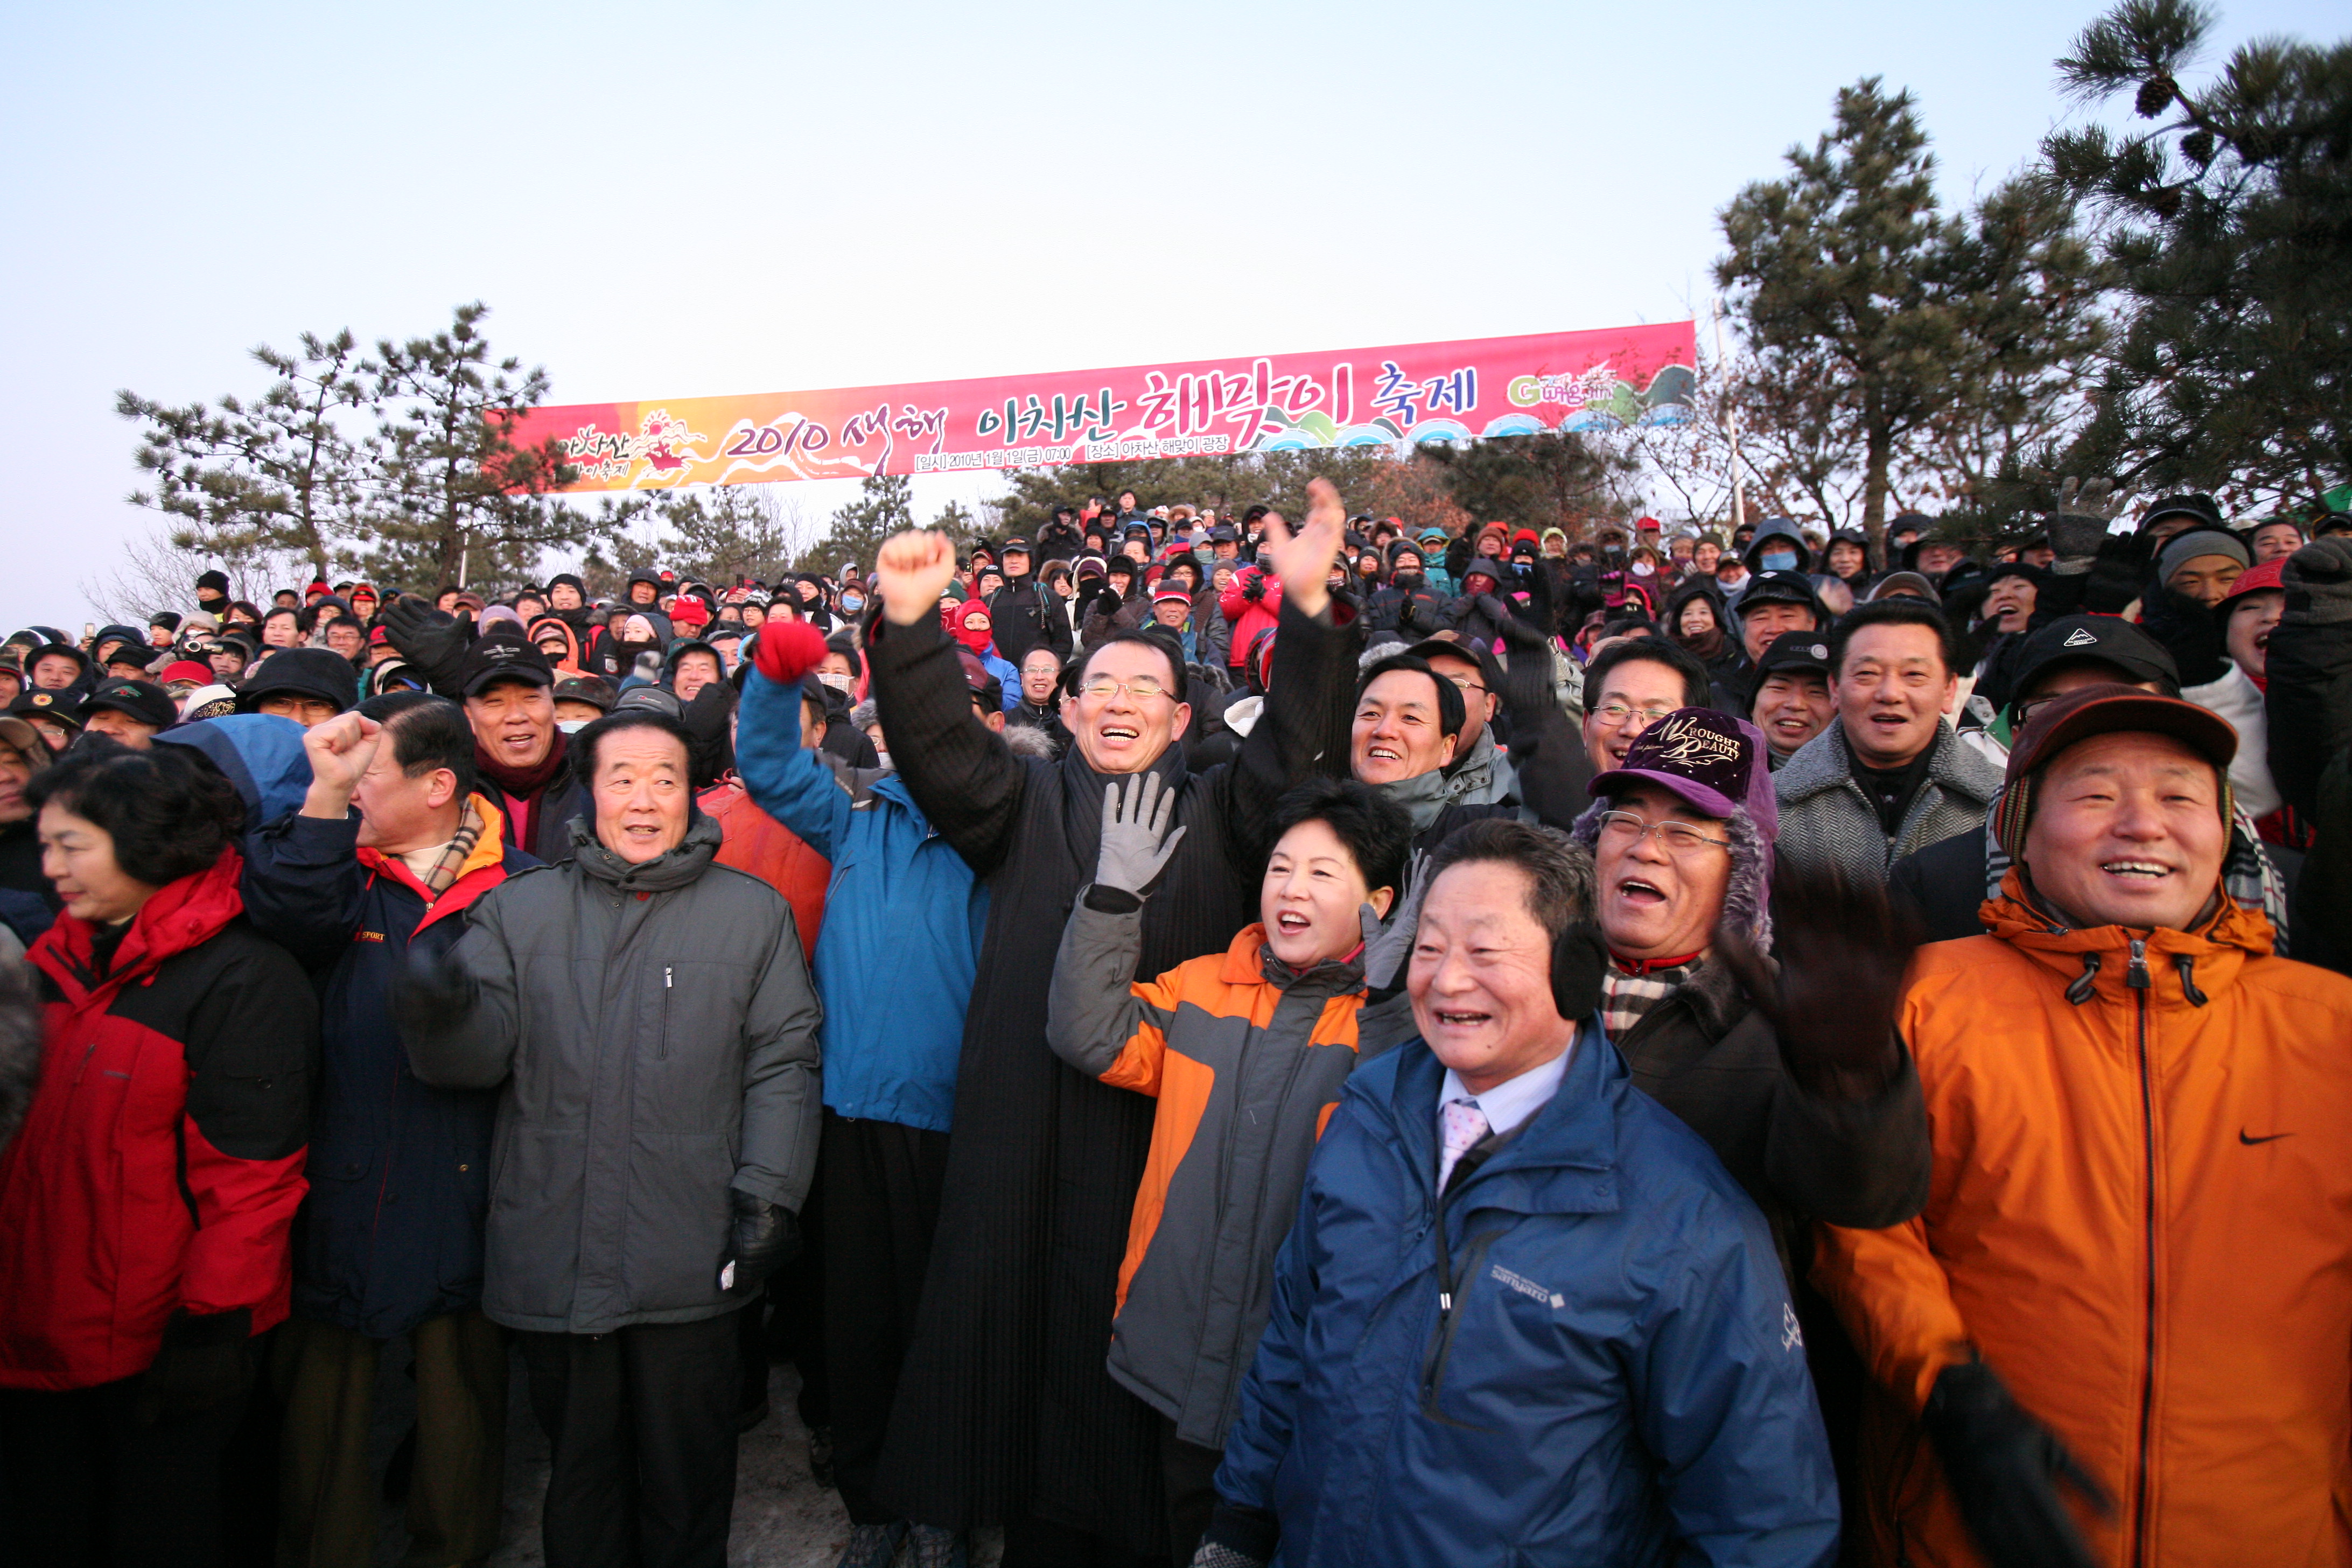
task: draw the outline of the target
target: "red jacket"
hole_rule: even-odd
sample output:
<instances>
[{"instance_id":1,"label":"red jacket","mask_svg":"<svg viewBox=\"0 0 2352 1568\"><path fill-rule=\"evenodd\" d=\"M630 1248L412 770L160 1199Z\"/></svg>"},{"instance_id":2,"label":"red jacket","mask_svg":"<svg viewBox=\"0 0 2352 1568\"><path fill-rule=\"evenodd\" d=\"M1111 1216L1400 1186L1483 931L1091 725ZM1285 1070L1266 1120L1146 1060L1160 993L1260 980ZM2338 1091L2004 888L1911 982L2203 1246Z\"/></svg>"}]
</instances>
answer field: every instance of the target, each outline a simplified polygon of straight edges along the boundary
<instances>
[{"instance_id":1,"label":"red jacket","mask_svg":"<svg viewBox=\"0 0 2352 1568\"><path fill-rule=\"evenodd\" d=\"M140 910L101 975L89 923L63 913L28 954L41 973L46 1010L42 1071L24 1127L0 1160L0 1386L56 1391L102 1385L145 1371L174 1311L208 1314L249 1308L256 1333L288 1315L290 1226L303 1194L310 1081L318 1049L317 1004L300 966L241 919L241 857L231 849L210 869L167 884Z\"/></svg>"},{"instance_id":2,"label":"red jacket","mask_svg":"<svg viewBox=\"0 0 2352 1568\"><path fill-rule=\"evenodd\" d=\"M1229 660L1237 668L1245 662L1252 641L1260 631L1276 628L1283 595L1279 579L1261 566L1251 564L1239 569L1219 598L1220 609L1232 628ZM1264 584L1263 595L1254 600L1248 597L1245 590L1255 582Z\"/></svg>"},{"instance_id":3,"label":"red jacket","mask_svg":"<svg viewBox=\"0 0 2352 1568\"><path fill-rule=\"evenodd\" d=\"M723 845L715 858L717 863L740 869L768 883L791 904L805 961L812 963L831 882L831 862L751 801L740 779L730 773L697 798L701 810L720 823Z\"/></svg>"}]
</instances>

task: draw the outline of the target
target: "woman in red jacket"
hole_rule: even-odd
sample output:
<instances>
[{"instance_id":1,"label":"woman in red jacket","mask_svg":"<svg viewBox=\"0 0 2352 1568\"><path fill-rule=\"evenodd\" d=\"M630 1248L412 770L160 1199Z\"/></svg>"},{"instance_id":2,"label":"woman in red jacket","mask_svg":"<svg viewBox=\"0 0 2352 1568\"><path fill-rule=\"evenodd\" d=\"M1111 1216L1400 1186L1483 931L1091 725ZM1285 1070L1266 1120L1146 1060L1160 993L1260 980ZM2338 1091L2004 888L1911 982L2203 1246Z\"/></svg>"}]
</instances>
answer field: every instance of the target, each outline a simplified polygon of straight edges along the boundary
<instances>
[{"instance_id":1,"label":"woman in red jacket","mask_svg":"<svg viewBox=\"0 0 2352 1568\"><path fill-rule=\"evenodd\" d=\"M302 1195L310 1075L317 1047L316 1003L298 963L245 923L239 893L241 803L231 784L192 747L130 751L107 744L67 756L32 784L45 871L64 910L29 953L42 986L45 1036L40 1077L24 1127L0 1159L0 1483L11 1492L0 1512L0 1559L26 1563L214 1563L221 1558L222 1453L251 1388L251 1336L285 1318L289 1292L289 1227Z\"/></svg>"}]
</instances>

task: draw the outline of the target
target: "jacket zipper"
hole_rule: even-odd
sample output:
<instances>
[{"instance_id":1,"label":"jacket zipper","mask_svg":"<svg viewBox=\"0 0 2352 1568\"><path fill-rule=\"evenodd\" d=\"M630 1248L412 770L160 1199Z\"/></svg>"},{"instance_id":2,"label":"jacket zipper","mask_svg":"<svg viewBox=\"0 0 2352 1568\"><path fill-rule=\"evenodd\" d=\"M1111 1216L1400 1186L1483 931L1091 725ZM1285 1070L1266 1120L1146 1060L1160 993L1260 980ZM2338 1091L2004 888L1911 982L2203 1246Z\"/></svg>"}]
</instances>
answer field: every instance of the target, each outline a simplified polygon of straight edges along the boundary
<instances>
[{"instance_id":1,"label":"jacket zipper","mask_svg":"<svg viewBox=\"0 0 2352 1568\"><path fill-rule=\"evenodd\" d=\"M674 984L674 969L667 964L664 968L664 992L661 1032L656 1057L657 1060L667 1060L670 1054L670 1032Z\"/></svg>"},{"instance_id":2,"label":"jacket zipper","mask_svg":"<svg viewBox=\"0 0 2352 1568\"><path fill-rule=\"evenodd\" d=\"M2133 1546L2129 1560L2137 1564L2145 1560L2152 1440L2153 1377L2157 1348L2157 1309L2158 1177L2147 1006L2151 978L2146 961L2146 938L2130 939L2130 963L2126 983L2134 994L2142 1106L2146 1168L2145 1242L2147 1252L2146 1323L2140 1398L2137 1471L2135 1479Z\"/></svg>"}]
</instances>

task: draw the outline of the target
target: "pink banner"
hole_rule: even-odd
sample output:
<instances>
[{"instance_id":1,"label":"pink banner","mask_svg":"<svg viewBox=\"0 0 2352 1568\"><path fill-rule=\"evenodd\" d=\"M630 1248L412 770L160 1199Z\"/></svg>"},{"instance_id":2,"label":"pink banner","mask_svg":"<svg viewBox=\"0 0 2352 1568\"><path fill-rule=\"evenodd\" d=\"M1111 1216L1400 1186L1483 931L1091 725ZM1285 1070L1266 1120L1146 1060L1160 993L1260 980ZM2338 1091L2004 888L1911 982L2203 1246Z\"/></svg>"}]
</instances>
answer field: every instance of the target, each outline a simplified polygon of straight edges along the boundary
<instances>
[{"instance_id":1,"label":"pink banner","mask_svg":"<svg viewBox=\"0 0 2352 1568\"><path fill-rule=\"evenodd\" d=\"M605 490L908 474L1350 446L1410 447L1560 429L1604 429L1685 417L1696 364L1692 321L1359 350L813 392L542 407L518 419L512 435L523 445L556 438L581 476L572 490Z\"/></svg>"}]
</instances>

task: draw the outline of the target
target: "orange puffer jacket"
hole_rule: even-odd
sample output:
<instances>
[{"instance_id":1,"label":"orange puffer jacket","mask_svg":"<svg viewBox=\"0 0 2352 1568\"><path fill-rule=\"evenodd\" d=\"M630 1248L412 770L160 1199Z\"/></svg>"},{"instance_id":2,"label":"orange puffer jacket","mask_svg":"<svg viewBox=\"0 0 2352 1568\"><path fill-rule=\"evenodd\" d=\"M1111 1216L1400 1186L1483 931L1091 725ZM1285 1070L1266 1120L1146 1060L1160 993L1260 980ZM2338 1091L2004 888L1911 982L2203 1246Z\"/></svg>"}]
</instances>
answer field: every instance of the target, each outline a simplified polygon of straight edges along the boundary
<instances>
[{"instance_id":1,"label":"orange puffer jacket","mask_svg":"<svg viewBox=\"0 0 2352 1568\"><path fill-rule=\"evenodd\" d=\"M1975 1350L2116 1501L2112 1519L2074 1510L2099 1562L2137 1565L2352 1564L2352 979L2271 955L2271 926L2232 904L2200 931L2064 930L2027 905L2015 871L1982 912L1991 934L1932 944L1918 953L1898 1021L1918 1066L1935 1145L1931 1197L1919 1219L1880 1232L1826 1227L1813 1278L1835 1303L1883 1394L1863 1446L1874 1560L1923 1565L1979 1563L1915 1416L1940 1371Z\"/></svg>"}]
</instances>

